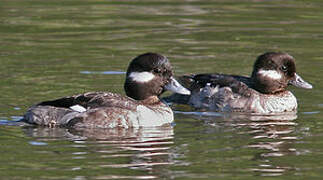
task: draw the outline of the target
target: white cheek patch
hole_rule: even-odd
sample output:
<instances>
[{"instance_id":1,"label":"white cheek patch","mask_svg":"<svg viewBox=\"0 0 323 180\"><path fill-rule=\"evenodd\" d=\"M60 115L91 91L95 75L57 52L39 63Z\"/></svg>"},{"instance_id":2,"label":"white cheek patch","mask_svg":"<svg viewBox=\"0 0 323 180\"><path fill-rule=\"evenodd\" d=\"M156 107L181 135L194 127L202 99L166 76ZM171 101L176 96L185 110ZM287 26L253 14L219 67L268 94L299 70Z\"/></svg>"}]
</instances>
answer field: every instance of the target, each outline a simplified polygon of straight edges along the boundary
<instances>
[{"instance_id":1,"label":"white cheek patch","mask_svg":"<svg viewBox=\"0 0 323 180\"><path fill-rule=\"evenodd\" d=\"M278 72L274 70L262 70L258 71L258 74L262 75L262 76L277 80L282 78L282 75Z\"/></svg>"},{"instance_id":2,"label":"white cheek patch","mask_svg":"<svg viewBox=\"0 0 323 180\"><path fill-rule=\"evenodd\" d=\"M131 72L129 75L130 78L134 81L142 83L148 82L154 79L155 75L150 72Z\"/></svg>"}]
</instances>

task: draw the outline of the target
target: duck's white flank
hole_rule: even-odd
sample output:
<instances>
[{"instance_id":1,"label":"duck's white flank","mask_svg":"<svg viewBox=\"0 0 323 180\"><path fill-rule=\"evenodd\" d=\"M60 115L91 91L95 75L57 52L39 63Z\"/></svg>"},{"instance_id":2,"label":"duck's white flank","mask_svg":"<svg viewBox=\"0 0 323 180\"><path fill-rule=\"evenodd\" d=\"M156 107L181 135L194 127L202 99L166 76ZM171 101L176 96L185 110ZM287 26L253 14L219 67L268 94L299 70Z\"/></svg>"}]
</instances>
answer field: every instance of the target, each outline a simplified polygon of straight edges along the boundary
<instances>
[{"instance_id":1,"label":"duck's white flank","mask_svg":"<svg viewBox=\"0 0 323 180\"><path fill-rule=\"evenodd\" d=\"M282 78L282 75L278 72L275 70L259 70L258 73L259 74L265 77L266 77L277 80Z\"/></svg>"},{"instance_id":2,"label":"duck's white flank","mask_svg":"<svg viewBox=\"0 0 323 180\"><path fill-rule=\"evenodd\" d=\"M143 83L151 81L153 78L154 80L155 75L149 72L131 72L129 76L132 80L138 82Z\"/></svg>"},{"instance_id":3,"label":"duck's white flank","mask_svg":"<svg viewBox=\"0 0 323 180\"><path fill-rule=\"evenodd\" d=\"M137 108L138 118L137 116L138 121L138 125L141 127L148 127L161 126L172 123L174 119L173 113L171 109L166 105L162 105L157 108L153 108L153 109L146 106L140 105Z\"/></svg>"}]
</instances>

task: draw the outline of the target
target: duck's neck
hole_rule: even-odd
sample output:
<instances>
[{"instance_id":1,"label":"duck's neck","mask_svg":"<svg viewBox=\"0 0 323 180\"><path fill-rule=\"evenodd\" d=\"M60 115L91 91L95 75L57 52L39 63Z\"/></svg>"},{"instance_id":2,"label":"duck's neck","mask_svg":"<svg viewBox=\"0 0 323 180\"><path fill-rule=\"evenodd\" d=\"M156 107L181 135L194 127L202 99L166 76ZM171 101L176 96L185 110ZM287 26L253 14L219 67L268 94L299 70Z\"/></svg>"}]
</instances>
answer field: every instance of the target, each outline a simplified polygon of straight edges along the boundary
<instances>
[{"instance_id":1,"label":"duck's neck","mask_svg":"<svg viewBox=\"0 0 323 180\"><path fill-rule=\"evenodd\" d=\"M140 100L141 103L148 105L156 105L162 103L158 97L156 96L151 96L143 100Z\"/></svg>"},{"instance_id":2,"label":"duck's neck","mask_svg":"<svg viewBox=\"0 0 323 180\"><path fill-rule=\"evenodd\" d=\"M266 94L278 94L282 92L286 91L287 85L279 81L273 81L266 79L260 79L256 77L251 77L251 81L252 81L251 87L261 93ZM270 83L267 82L270 81Z\"/></svg>"}]
</instances>

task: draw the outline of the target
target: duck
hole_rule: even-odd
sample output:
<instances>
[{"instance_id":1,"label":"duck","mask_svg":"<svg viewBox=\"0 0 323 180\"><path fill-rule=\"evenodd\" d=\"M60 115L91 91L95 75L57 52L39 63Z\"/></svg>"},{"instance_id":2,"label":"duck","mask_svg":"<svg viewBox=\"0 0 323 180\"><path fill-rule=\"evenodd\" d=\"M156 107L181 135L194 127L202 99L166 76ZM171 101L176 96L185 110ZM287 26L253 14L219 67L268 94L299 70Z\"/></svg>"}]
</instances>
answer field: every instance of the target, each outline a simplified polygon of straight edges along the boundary
<instances>
[{"instance_id":1,"label":"duck","mask_svg":"<svg viewBox=\"0 0 323 180\"><path fill-rule=\"evenodd\" d=\"M54 100L44 101L30 107L24 115L22 121L26 123L40 126L57 127L88 128L122 128L145 127L154 127L171 125L174 120L173 112L168 105L161 101L160 95L167 90L180 94L190 95L190 91L185 88L174 78L171 64L166 57L157 53L145 53L134 58L130 63L127 70L124 86L126 96L110 92L90 92L59 98Z\"/></svg>"},{"instance_id":2,"label":"duck","mask_svg":"<svg viewBox=\"0 0 323 180\"><path fill-rule=\"evenodd\" d=\"M287 90L287 86L291 85L299 88L310 89L314 88L311 84L302 79L296 72L295 58L287 53L281 52L267 52L257 57L250 77L238 75L232 75L217 73L211 73L193 74L185 75L179 78L179 81L191 91L191 95L184 95L174 94L163 99L170 104L187 104L196 109L208 111L234 112L263 115L266 114L279 114L289 112L295 113L297 110L297 100L293 93Z\"/></svg>"}]
</instances>

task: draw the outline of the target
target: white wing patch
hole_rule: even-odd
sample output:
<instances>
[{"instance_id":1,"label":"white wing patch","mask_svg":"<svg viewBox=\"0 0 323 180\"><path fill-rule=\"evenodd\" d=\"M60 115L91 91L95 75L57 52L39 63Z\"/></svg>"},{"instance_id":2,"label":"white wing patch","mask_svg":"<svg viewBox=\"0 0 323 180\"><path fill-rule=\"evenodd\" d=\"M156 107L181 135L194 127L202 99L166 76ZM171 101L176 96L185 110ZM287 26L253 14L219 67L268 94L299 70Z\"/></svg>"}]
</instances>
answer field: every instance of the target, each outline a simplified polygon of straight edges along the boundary
<instances>
[{"instance_id":1,"label":"white wing patch","mask_svg":"<svg viewBox=\"0 0 323 180\"><path fill-rule=\"evenodd\" d=\"M155 75L149 72L131 72L129 76L132 80L138 82L143 83L151 81L153 78L154 80Z\"/></svg>"},{"instance_id":2,"label":"white wing patch","mask_svg":"<svg viewBox=\"0 0 323 180\"><path fill-rule=\"evenodd\" d=\"M259 70L258 73L259 74L265 77L266 77L277 80L282 78L282 75L278 72L274 70Z\"/></svg>"},{"instance_id":3,"label":"white wing patch","mask_svg":"<svg viewBox=\"0 0 323 180\"><path fill-rule=\"evenodd\" d=\"M69 108L75 111L80 112L85 112L86 110L83 106L79 105L72 105L74 106L70 106Z\"/></svg>"}]
</instances>

